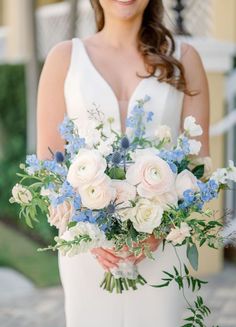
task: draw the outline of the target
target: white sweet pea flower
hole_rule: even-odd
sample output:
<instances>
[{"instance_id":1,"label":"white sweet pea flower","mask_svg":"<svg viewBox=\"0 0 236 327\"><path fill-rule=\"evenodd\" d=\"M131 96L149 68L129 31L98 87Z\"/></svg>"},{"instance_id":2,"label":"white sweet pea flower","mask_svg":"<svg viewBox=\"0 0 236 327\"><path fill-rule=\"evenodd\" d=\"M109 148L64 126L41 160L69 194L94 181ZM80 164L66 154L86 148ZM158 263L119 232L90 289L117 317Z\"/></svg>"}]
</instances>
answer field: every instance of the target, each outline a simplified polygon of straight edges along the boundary
<instances>
[{"instance_id":1,"label":"white sweet pea flower","mask_svg":"<svg viewBox=\"0 0 236 327\"><path fill-rule=\"evenodd\" d=\"M155 133L155 137L157 137L160 141L167 140L169 142L171 142L172 138L171 129L169 126L165 125L161 125L156 129Z\"/></svg>"},{"instance_id":2,"label":"white sweet pea flower","mask_svg":"<svg viewBox=\"0 0 236 327\"><path fill-rule=\"evenodd\" d=\"M78 128L79 134L80 137L85 139L86 146L89 148L93 148L100 140L101 136L101 134L99 130L97 130L97 122L92 120L88 120L90 121L86 124L78 124Z\"/></svg>"},{"instance_id":3,"label":"white sweet pea flower","mask_svg":"<svg viewBox=\"0 0 236 327\"><path fill-rule=\"evenodd\" d=\"M189 143L190 153L192 155L198 155L200 151L202 145L200 141L192 140L191 139L187 142Z\"/></svg>"},{"instance_id":4,"label":"white sweet pea flower","mask_svg":"<svg viewBox=\"0 0 236 327\"><path fill-rule=\"evenodd\" d=\"M106 141L108 140L104 141L100 141L98 147L97 145L97 150L104 156L106 157L107 156L113 152L113 149L111 145L110 141Z\"/></svg>"},{"instance_id":5,"label":"white sweet pea flower","mask_svg":"<svg viewBox=\"0 0 236 327\"><path fill-rule=\"evenodd\" d=\"M106 161L103 157L98 150L81 149L77 155L74 159L68 171L67 179L70 184L75 188L77 188L85 184L89 184L91 182L97 182L104 178L104 172L107 166Z\"/></svg>"},{"instance_id":6,"label":"white sweet pea flower","mask_svg":"<svg viewBox=\"0 0 236 327\"><path fill-rule=\"evenodd\" d=\"M203 131L200 125L196 124L196 120L195 117L191 116L189 116L185 118L184 123L184 129L188 136L193 137L199 136L202 135Z\"/></svg>"},{"instance_id":7,"label":"white sweet pea flower","mask_svg":"<svg viewBox=\"0 0 236 327\"><path fill-rule=\"evenodd\" d=\"M223 184L227 184L228 177L228 173L226 168L219 168L212 174L211 179L215 180L218 183Z\"/></svg>"},{"instance_id":8,"label":"white sweet pea flower","mask_svg":"<svg viewBox=\"0 0 236 327\"><path fill-rule=\"evenodd\" d=\"M26 188L22 185L17 183L13 188L12 191L12 201L21 204L28 204L32 201L33 197L31 192Z\"/></svg>"},{"instance_id":9,"label":"white sweet pea flower","mask_svg":"<svg viewBox=\"0 0 236 327\"><path fill-rule=\"evenodd\" d=\"M179 227L171 228L171 230L169 234L167 235L166 240L171 242L175 245L180 244L184 243L182 242L188 237L192 235L190 233L191 229L187 223L183 222L182 222L180 226L180 229Z\"/></svg>"},{"instance_id":10,"label":"white sweet pea flower","mask_svg":"<svg viewBox=\"0 0 236 327\"><path fill-rule=\"evenodd\" d=\"M231 160L229 160L229 166L227 170L228 172L228 179L233 181L236 182L236 168L233 161Z\"/></svg>"}]
</instances>

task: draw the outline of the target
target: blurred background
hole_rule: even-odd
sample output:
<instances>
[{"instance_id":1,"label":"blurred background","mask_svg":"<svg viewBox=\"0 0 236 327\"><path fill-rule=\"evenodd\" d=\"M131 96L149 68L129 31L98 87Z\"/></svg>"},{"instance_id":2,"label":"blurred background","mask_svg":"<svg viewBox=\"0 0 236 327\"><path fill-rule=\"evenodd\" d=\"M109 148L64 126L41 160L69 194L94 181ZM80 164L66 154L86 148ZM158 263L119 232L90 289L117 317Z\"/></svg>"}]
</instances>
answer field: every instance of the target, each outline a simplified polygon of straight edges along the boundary
<instances>
[{"instance_id":1,"label":"blurred background","mask_svg":"<svg viewBox=\"0 0 236 327\"><path fill-rule=\"evenodd\" d=\"M89 0L0 0L0 209L0 326L29 326L64 327L63 298L57 266L57 255L49 253L37 253L36 249L50 243L55 235L55 230L49 227L44 217L40 217L41 223L31 230L19 219L17 206L8 204L12 186L18 181L16 175L20 162L24 161L26 153L35 153L36 137L36 105L37 87L41 69L48 52L58 42L77 36L83 38L95 31L94 17ZM236 0L163 0L166 11L165 23L177 37L193 45L200 53L209 81L211 105L211 152L215 167L223 166L231 159L236 160L235 144L236 134ZM213 313L209 325L218 324L222 327L236 327L236 250L228 246L224 251L219 251L202 248L199 275L208 278L210 282L204 291ZM234 215L236 207L236 193L232 188L211 205L218 210L219 215L223 214L226 208Z\"/></svg>"}]
</instances>

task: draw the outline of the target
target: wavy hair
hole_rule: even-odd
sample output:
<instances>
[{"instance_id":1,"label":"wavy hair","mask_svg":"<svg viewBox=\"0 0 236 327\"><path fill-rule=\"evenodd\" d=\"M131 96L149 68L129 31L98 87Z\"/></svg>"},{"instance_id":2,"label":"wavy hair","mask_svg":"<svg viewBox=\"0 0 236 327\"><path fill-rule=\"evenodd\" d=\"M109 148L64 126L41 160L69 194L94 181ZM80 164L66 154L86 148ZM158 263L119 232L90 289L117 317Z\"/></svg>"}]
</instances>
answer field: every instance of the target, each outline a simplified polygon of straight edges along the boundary
<instances>
[{"instance_id":1,"label":"wavy hair","mask_svg":"<svg viewBox=\"0 0 236 327\"><path fill-rule=\"evenodd\" d=\"M178 90L192 96L197 94L193 91L188 90L186 83L184 67L183 67L182 63L173 56L176 46L172 33L165 27L163 22L164 18L164 8L162 0L150 0L144 12L141 27L138 36L138 49L142 56L148 73L148 75L144 76L137 75L140 77L147 78L153 76L155 76L159 82L166 82L170 84ZM93 10L94 8L97 31L101 31L104 27L105 23L105 18L103 10L100 4L99 0L90 0ZM155 75L158 68L159 74Z\"/></svg>"}]
</instances>

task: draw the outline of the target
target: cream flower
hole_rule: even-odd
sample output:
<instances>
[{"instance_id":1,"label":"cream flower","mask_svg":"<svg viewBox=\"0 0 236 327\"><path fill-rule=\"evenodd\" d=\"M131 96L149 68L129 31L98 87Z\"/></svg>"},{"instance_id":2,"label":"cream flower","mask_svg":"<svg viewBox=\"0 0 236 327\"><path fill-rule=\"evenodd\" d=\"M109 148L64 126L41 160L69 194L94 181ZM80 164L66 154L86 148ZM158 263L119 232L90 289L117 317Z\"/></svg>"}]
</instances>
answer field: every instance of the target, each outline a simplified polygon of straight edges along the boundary
<instances>
[{"instance_id":1,"label":"cream flower","mask_svg":"<svg viewBox=\"0 0 236 327\"><path fill-rule=\"evenodd\" d=\"M92 224L88 222L78 222L75 226L64 232L61 237L57 237L56 240L59 246L61 243L60 250L61 254L71 257L80 253L84 253L94 248L101 247L111 248L114 245L112 241L108 241L104 232L100 230L96 224ZM82 242L76 244L70 245L68 244L62 245L62 241L69 241L70 243L77 237L86 235L90 237L90 241Z\"/></svg>"},{"instance_id":2,"label":"cream flower","mask_svg":"<svg viewBox=\"0 0 236 327\"><path fill-rule=\"evenodd\" d=\"M200 125L196 124L196 120L195 117L191 116L189 116L185 118L184 123L184 129L186 132L188 136L193 137L202 135L203 131Z\"/></svg>"},{"instance_id":3,"label":"cream flower","mask_svg":"<svg viewBox=\"0 0 236 327\"><path fill-rule=\"evenodd\" d=\"M189 146L190 152L188 152L192 155L198 155L200 151L202 145L200 141L193 140L189 140L188 142L189 144Z\"/></svg>"},{"instance_id":4,"label":"cream flower","mask_svg":"<svg viewBox=\"0 0 236 327\"><path fill-rule=\"evenodd\" d=\"M168 140L170 143L172 139L171 131L171 128L169 126L165 125L160 125L155 132L155 135L160 141L164 140Z\"/></svg>"},{"instance_id":5,"label":"cream flower","mask_svg":"<svg viewBox=\"0 0 236 327\"><path fill-rule=\"evenodd\" d=\"M97 145L97 149L103 156L107 156L113 152L113 149L111 144L110 141L106 140L107 141L102 141L100 140L98 147Z\"/></svg>"},{"instance_id":6,"label":"cream flower","mask_svg":"<svg viewBox=\"0 0 236 327\"><path fill-rule=\"evenodd\" d=\"M135 209L135 215L130 216L129 218L133 223L135 229L139 232L152 233L154 229L160 225L162 220L163 212L163 208L160 206L154 201L152 201L148 199L141 198L136 204Z\"/></svg>"},{"instance_id":7,"label":"cream flower","mask_svg":"<svg viewBox=\"0 0 236 327\"><path fill-rule=\"evenodd\" d=\"M197 184L197 178L188 170L186 169L181 172L181 173L177 175L175 185L176 191L179 198L182 199L184 191L189 190L189 189L195 192L199 191L199 188Z\"/></svg>"},{"instance_id":8,"label":"cream flower","mask_svg":"<svg viewBox=\"0 0 236 327\"><path fill-rule=\"evenodd\" d=\"M97 122L92 120L88 120L90 121L86 124L83 123L83 125L78 123L78 127L79 135L80 137L85 139L86 146L89 148L92 148L100 141L101 135L99 131L98 129L97 131Z\"/></svg>"},{"instance_id":9,"label":"cream flower","mask_svg":"<svg viewBox=\"0 0 236 327\"><path fill-rule=\"evenodd\" d=\"M133 185L137 185L137 191L140 196L147 198L151 198L158 194L162 194L168 192L172 189L175 180L175 176L168 164L162 159L156 155L150 152L144 152L144 156L138 156L135 163L128 168L126 175L127 182Z\"/></svg>"},{"instance_id":10,"label":"cream flower","mask_svg":"<svg viewBox=\"0 0 236 327\"><path fill-rule=\"evenodd\" d=\"M105 207L115 198L116 192L114 188L112 187L111 180L107 175L103 174L103 179L96 180L93 182L84 185L79 188L79 192L81 197L81 201L84 207L88 208L89 209L101 209Z\"/></svg>"},{"instance_id":11,"label":"cream flower","mask_svg":"<svg viewBox=\"0 0 236 327\"><path fill-rule=\"evenodd\" d=\"M212 160L210 156L205 156L207 157L194 157L190 164L191 169L192 169L199 165L204 165L204 173L203 178L208 179L209 179L212 173L213 169L213 165Z\"/></svg>"},{"instance_id":12,"label":"cream flower","mask_svg":"<svg viewBox=\"0 0 236 327\"><path fill-rule=\"evenodd\" d=\"M68 182L75 188L77 188L84 184L88 184L95 181L101 180L104 176L104 172L106 168L106 161L99 152L98 150L81 149L78 154L73 161L69 169L67 177Z\"/></svg>"},{"instance_id":13,"label":"cream flower","mask_svg":"<svg viewBox=\"0 0 236 327\"><path fill-rule=\"evenodd\" d=\"M130 207L130 202L128 201L134 201L136 196L136 188L132 185L122 180L112 180L112 185L116 190L116 204L118 204L118 208Z\"/></svg>"},{"instance_id":14,"label":"cream flower","mask_svg":"<svg viewBox=\"0 0 236 327\"><path fill-rule=\"evenodd\" d=\"M171 228L171 232L167 235L166 240L168 241L170 241L175 245L184 243L182 242L188 237L192 235L190 233L191 229L187 223L182 222L180 228L179 227Z\"/></svg>"},{"instance_id":15,"label":"cream flower","mask_svg":"<svg viewBox=\"0 0 236 327\"><path fill-rule=\"evenodd\" d=\"M48 208L49 212L47 216L49 224L52 226L54 226L58 229L60 230L60 234L64 232L65 232L67 225L71 218L73 214L73 208L72 204L68 201L64 201L64 202L55 207L52 205L51 204Z\"/></svg>"},{"instance_id":16,"label":"cream flower","mask_svg":"<svg viewBox=\"0 0 236 327\"><path fill-rule=\"evenodd\" d=\"M17 183L13 188L12 191L13 201L20 204L29 204L32 200L33 199L32 194L29 190L20 184Z\"/></svg>"},{"instance_id":17,"label":"cream flower","mask_svg":"<svg viewBox=\"0 0 236 327\"><path fill-rule=\"evenodd\" d=\"M166 210L170 207L168 206L176 206L178 203L178 196L176 190L173 188L171 191L160 195L158 195L154 198L157 203L165 210Z\"/></svg>"}]
</instances>

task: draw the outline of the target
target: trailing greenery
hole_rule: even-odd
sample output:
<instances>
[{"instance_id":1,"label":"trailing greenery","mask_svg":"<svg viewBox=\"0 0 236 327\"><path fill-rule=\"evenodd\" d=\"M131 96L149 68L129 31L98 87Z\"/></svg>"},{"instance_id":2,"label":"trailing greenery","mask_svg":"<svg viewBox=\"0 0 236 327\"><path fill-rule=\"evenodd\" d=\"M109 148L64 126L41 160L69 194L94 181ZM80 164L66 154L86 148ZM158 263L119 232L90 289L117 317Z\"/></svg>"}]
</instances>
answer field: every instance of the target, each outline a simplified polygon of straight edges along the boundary
<instances>
[{"instance_id":1,"label":"trailing greenery","mask_svg":"<svg viewBox=\"0 0 236 327\"><path fill-rule=\"evenodd\" d=\"M25 160L26 150L26 91L24 66L19 64L13 65L8 64L4 65L0 65L0 150L0 206L1 208L0 219L10 219L10 222L18 227L28 232L28 230L23 223L19 219L17 207L14 205L9 205L9 199L11 195L11 189L17 181L17 177L16 174L19 169L19 163ZM55 234L54 230L50 228L43 216L39 214L38 219L42 221L41 223L37 225L34 231L37 235L47 243L51 240Z\"/></svg>"}]
</instances>

